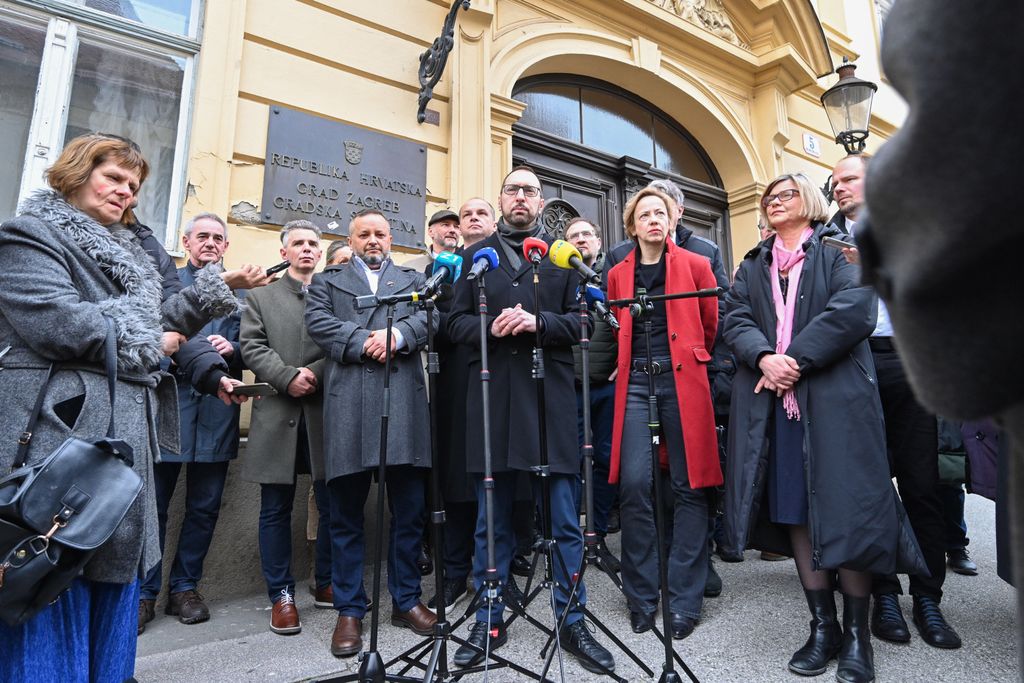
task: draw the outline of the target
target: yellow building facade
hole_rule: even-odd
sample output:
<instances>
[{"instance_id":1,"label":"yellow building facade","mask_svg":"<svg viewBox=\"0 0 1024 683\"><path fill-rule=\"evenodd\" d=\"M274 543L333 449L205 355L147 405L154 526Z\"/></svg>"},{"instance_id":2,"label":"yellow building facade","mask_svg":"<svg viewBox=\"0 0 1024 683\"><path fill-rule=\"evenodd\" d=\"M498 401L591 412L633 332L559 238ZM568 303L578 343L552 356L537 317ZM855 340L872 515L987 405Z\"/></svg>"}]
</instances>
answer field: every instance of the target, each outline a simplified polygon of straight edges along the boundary
<instances>
[{"instance_id":1,"label":"yellow building facade","mask_svg":"<svg viewBox=\"0 0 1024 683\"><path fill-rule=\"evenodd\" d=\"M419 143L427 148L427 213L478 195L496 201L498 183L514 161L531 161L529 154L517 155L516 141L527 105L515 96L518 83L553 74L565 83L608 84L653 106L695 142L713 166L713 178L727 201L723 226L711 233L735 261L756 240L757 198L767 181L781 172L803 171L823 181L841 154L818 98L837 78L831 72L842 57L859 58L859 76L879 82L877 54L879 16L875 2L785 0L715 1L683 0L473 0L469 10L458 12L453 52L428 108L437 113L437 124L416 122L419 57L439 34L451 5L431 0L226 0L207 3L188 162L190 191L183 217L208 210L230 215L233 228L230 262L272 263L277 246L275 227L258 223L270 106L279 105ZM902 115L899 103L882 81L872 122L871 145L886 139Z\"/></svg>"}]
</instances>

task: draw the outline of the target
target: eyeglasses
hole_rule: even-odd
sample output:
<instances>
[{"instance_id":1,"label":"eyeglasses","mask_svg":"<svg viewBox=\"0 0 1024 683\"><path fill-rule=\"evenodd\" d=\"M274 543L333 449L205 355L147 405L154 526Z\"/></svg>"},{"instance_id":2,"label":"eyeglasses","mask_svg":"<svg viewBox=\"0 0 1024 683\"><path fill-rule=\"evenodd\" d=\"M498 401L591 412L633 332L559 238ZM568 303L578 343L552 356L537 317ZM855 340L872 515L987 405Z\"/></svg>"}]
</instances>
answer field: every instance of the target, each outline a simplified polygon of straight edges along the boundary
<instances>
[{"instance_id":1,"label":"eyeglasses","mask_svg":"<svg viewBox=\"0 0 1024 683\"><path fill-rule=\"evenodd\" d=\"M784 190L776 194L767 195L762 199L761 204L764 207L768 207L771 203L777 199L781 202L788 202L794 197L800 195L799 190L793 189L787 189L789 190Z\"/></svg>"},{"instance_id":2,"label":"eyeglasses","mask_svg":"<svg viewBox=\"0 0 1024 683\"><path fill-rule=\"evenodd\" d=\"M526 185L507 184L502 187L502 194L509 196L516 196L521 190L525 197L532 198L539 197L541 190L538 186Z\"/></svg>"},{"instance_id":3,"label":"eyeglasses","mask_svg":"<svg viewBox=\"0 0 1024 683\"><path fill-rule=\"evenodd\" d=\"M580 231L573 232L571 236L567 234L565 238L567 241L571 241L582 238L587 239L592 238L596 236L596 232L589 230L580 230Z\"/></svg>"}]
</instances>

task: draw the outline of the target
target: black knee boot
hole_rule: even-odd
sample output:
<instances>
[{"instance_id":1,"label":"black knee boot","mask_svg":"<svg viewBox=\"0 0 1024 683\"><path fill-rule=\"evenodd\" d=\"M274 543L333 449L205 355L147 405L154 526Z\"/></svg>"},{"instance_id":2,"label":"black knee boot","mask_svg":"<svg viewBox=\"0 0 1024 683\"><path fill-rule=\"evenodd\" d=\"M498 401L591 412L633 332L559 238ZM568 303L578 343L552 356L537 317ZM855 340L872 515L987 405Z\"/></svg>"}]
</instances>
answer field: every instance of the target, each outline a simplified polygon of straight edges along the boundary
<instances>
[{"instance_id":1,"label":"black knee boot","mask_svg":"<svg viewBox=\"0 0 1024 683\"><path fill-rule=\"evenodd\" d=\"M837 680L841 683L870 683L874 680L873 653L870 641L869 618L870 597L855 597L844 594L843 635L842 644L838 657Z\"/></svg>"},{"instance_id":2,"label":"black knee boot","mask_svg":"<svg viewBox=\"0 0 1024 683\"><path fill-rule=\"evenodd\" d=\"M794 653L788 666L792 672L807 676L814 676L825 672L829 661L838 653L842 640L842 631L838 623L833 591L829 589L804 591L812 617L810 624L810 634L804 646Z\"/></svg>"}]
</instances>

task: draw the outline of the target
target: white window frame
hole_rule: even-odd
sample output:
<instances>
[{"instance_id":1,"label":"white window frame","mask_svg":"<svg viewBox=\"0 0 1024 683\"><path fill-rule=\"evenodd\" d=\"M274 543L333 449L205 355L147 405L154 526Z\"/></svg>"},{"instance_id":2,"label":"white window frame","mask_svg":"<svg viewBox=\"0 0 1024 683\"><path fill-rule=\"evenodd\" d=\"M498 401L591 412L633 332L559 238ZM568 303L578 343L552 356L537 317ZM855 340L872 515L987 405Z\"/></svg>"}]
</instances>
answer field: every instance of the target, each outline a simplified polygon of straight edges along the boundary
<instances>
[{"instance_id":1,"label":"white window frame","mask_svg":"<svg viewBox=\"0 0 1024 683\"><path fill-rule=\"evenodd\" d=\"M185 63L180 99L175 149L163 245L169 251L177 251L177 234L185 198L187 163L197 63L201 42L193 38L172 34L92 9L56 0L0 0L0 16L35 19L47 25L47 35L42 57L18 198L19 204L34 190L44 187L43 172L56 161L62 151L81 29L90 41L115 42L120 46L128 45L144 53L167 55L183 59ZM190 32L200 35L199 19L205 0L193 3Z\"/></svg>"}]
</instances>

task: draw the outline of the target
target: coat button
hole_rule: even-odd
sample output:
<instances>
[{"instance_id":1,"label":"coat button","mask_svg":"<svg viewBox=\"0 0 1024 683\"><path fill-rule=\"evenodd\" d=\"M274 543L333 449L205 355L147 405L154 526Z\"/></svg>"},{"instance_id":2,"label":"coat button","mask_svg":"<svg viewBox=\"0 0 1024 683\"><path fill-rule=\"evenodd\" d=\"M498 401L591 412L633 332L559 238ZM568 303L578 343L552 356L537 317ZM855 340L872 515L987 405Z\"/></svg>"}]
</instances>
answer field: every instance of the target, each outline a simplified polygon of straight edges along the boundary
<instances>
[{"instance_id":1,"label":"coat button","mask_svg":"<svg viewBox=\"0 0 1024 683\"><path fill-rule=\"evenodd\" d=\"M294 427L296 425L296 421L294 419L290 419L288 422L288 426L290 427Z\"/></svg>"},{"instance_id":2,"label":"coat button","mask_svg":"<svg viewBox=\"0 0 1024 683\"><path fill-rule=\"evenodd\" d=\"M511 355L518 355L518 349L515 349L515 348L511 350Z\"/></svg>"},{"instance_id":3,"label":"coat button","mask_svg":"<svg viewBox=\"0 0 1024 683\"><path fill-rule=\"evenodd\" d=\"M135 396L135 402L139 404L142 404L144 400L142 395L140 394L139 394Z\"/></svg>"},{"instance_id":4,"label":"coat button","mask_svg":"<svg viewBox=\"0 0 1024 683\"><path fill-rule=\"evenodd\" d=\"M676 371L681 371L681 363L679 364L677 364L675 368Z\"/></svg>"},{"instance_id":5,"label":"coat button","mask_svg":"<svg viewBox=\"0 0 1024 683\"><path fill-rule=\"evenodd\" d=\"M366 368L366 372L368 373L372 373L374 372L374 368L367 366Z\"/></svg>"},{"instance_id":6,"label":"coat button","mask_svg":"<svg viewBox=\"0 0 1024 683\"><path fill-rule=\"evenodd\" d=\"M517 287L519 286L519 282L518 281L514 281L512 284L513 287Z\"/></svg>"},{"instance_id":7,"label":"coat button","mask_svg":"<svg viewBox=\"0 0 1024 683\"><path fill-rule=\"evenodd\" d=\"M671 340L675 340L677 339L677 335L676 333L672 333L671 336Z\"/></svg>"}]
</instances>

